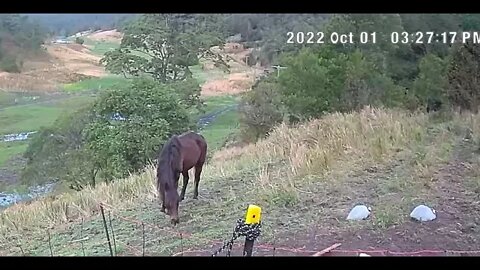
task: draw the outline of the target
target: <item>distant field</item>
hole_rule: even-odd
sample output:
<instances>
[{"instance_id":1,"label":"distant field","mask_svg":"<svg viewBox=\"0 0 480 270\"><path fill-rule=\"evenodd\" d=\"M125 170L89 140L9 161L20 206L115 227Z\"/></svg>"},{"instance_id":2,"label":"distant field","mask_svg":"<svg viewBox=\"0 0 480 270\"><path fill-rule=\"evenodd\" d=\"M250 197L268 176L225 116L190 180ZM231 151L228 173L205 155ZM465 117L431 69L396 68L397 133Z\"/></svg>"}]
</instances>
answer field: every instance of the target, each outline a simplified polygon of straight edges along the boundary
<instances>
[{"instance_id":1,"label":"distant field","mask_svg":"<svg viewBox=\"0 0 480 270\"><path fill-rule=\"evenodd\" d=\"M189 67L193 75L192 75L198 82L201 85L210 80L217 79L221 79L227 74L225 73L219 69L207 70L203 70L201 66L202 65L194 65L196 66L191 66Z\"/></svg>"},{"instance_id":2,"label":"distant field","mask_svg":"<svg viewBox=\"0 0 480 270\"><path fill-rule=\"evenodd\" d=\"M237 103L239 98L237 96L229 95L225 95L223 96L213 96L205 98L204 97L205 108L206 114L211 113L215 111L223 108L227 106L233 105Z\"/></svg>"},{"instance_id":3,"label":"distant field","mask_svg":"<svg viewBox=\"0 0 480 270\"><path fill-rule=\"evenodd\" d=\"M87 96L76 96L63 100L56 101L49 103L14 106L1 109L0 118L0 134L6 134L23 132L34 131L43 126L47 126L51 124L63 113L73 111L85 105L93 100L93 97Z\"/></svg>"},{"instance_id":4,"label":"distant field","mask_svg":"<svg viewBox=\"0 0 480 270\"><path fill-rule=\"evenodd\" d=\"M107 52L112 51L119 47L120 44L114 42L100 41L94 41L88 38L84 38L84 45L92 47L91 48L92 53L97 55L102 56Z\"/></svg>"},{"instance_id":5,"label":"distant field","mask_svg":"<svg viewBox=\"0 0 480 270\"><path fill-rule=\"evenodd\" d=\"M63 90L67 92L94 91L109 89L122 85L130 80L120 76L111 75L113 76L98 78L93 78L84 80L74 83L69 84L65 84Z\"/></svg>"}]
</instances>

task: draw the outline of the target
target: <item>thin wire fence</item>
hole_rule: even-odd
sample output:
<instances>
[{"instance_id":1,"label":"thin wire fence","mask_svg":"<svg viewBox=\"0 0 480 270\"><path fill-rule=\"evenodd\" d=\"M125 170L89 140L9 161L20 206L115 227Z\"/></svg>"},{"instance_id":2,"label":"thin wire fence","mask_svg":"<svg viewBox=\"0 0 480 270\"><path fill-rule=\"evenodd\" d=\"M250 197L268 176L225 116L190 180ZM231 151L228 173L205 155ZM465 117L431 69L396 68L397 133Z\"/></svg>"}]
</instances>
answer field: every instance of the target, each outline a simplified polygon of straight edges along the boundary
<instances>
[{"instance_id":1,"label":"thin wire fence","mask_svg":"<svg viewBox=\"0 0 480 270\"><path fill-rule=\"evenodd\" d=\"M160 256L165 254L157 249L153 251L146 250L154 245L165 246L164 249L170 249L169 256L213 256L218 247L225 244L225 240L211 239L187 232L171 228L165 228L147 221L121 215L121 211L110 205L102 203L101 207L108 212L109 222L103 217L106 229L102 232L94 231L94 235L89 234L82 228L78 239L71 239L65 242L58 243L51 234L44 246L49 249L42 255L49 256L58 256L55 249L69 250L68 254L82 254L86 256L101 255L98 248L102 246L105 253L113 256ZM338 248L333 246L322 251L308 249L304 247L296 248L267 243L255 244L254 249L263 256L274 256L281 251L280 256L284 255L305 256L357 256L362 253L372 256L480 256L480 250L428 250L406 251L392 251L385 249L357 249L351 250ZM120 235L116 232L111 217L127 222L132 225L133 232L129 236ZM194 247L184 248L185 241L189 241L196 246L210 246L211 248ZM93 250L86 251L84 245L88 241L99 237L103 240L90 241L89 246ZM17 249L21 250L22 254L28 253L27 247L17 246ZM180 245L166 242L169 237L174 238L172 242L180 240ZM232 243L231 249L241 248L241 243ZM146 228L150 234L146 237ZM157 234L157 237L152 237L152 234ZM109 238L105 237L108 231ZM60 238L64 236L55 235ZM169 248L168 245L174 246Z\"/></svg>"}]
</instances>

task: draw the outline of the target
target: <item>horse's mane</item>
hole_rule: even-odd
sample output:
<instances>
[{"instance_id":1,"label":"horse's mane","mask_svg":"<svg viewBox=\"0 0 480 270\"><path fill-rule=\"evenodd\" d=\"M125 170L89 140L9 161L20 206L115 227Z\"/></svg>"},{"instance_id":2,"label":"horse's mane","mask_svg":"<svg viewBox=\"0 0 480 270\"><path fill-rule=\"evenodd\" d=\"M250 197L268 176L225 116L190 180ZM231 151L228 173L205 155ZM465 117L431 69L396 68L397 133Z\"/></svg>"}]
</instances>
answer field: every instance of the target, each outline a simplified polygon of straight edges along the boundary
<instances>
[{"instance_id":1,"label":"horse's mane","mask_svg":"<svg viewBox=\"0 0 480 270\"><path fill-rule=\"evenodd\" d=\"M180 143L177 137L178 136L173 136L165 143L160 152L157 158L157 188L159 187L160 183L160 173L164 173L168 170L170 173L172 169L171 166L171 161L173 157L173 153L174 149L175 148L179 149L180 145Z\"/></svg>"}]
</instances>

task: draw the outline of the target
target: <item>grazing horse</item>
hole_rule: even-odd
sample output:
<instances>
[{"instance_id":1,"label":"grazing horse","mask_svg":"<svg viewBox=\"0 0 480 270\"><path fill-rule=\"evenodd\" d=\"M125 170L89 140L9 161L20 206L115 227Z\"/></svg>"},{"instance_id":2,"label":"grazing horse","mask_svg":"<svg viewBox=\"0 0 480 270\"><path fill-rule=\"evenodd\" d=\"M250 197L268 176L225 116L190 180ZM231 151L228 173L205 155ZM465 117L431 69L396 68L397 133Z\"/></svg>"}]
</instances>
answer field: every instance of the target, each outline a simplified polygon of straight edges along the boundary
<instances>
[{"instance_id":1,"label":"grazing horse","mask_svg":"<svg viewBox=\"0 0 480 270\"><path fill-rule=\"evenodd\" d=\"M194 193L193 199L198 199L198 187L203 166L206 160L207 146L206 140L202 135L192 132L186 132L180 135L174 135L164 145L157 159L157 188L161 202L161 211L167 214L171 217L171 222L175 225L179 223L178 210L179 202L183 200L185 196L185 192L188 184L189 178L188 171L195 166ZM180 173L183 175L183 185L180 197L178 194L178 184Z\"/></svg>"}]
</instances>

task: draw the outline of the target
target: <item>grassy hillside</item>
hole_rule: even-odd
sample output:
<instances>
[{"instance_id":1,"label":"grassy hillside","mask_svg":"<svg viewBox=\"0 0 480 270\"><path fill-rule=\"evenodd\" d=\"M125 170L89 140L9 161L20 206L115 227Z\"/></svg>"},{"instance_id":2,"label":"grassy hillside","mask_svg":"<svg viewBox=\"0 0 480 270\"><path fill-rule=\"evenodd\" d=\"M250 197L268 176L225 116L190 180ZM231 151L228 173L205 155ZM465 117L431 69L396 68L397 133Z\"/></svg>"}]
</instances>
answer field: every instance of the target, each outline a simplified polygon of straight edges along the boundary
<instances>
[{"instance_id":1,"label":"grassy hillside","mask_svg":"<svg viewBox=\"0 0 480 270\"><path fill-rule=\"evenodd\" d=\"M0 254L50 255L46 231L50 227L52 250L56 255L109 255L98 205L102 202L110 206L118 255L142 255L142 225L144 221L146 255L171 255L183 251L190 255L209 255L228 238L237 218L243 217L246 207L251 203L259 205L263 208L263 230L257 246L259 254L272 255L272 244L278 247L277 254L289 254L322 249L336 242L341 242L343 247L368 248L372 243L392 249L420 249L434 245L441 249L478 249L478 227L472 226L478 222L478 195L480 191L478 168L480 160L476 154L478 137L467 140L464 135L470 130L478 136L480 115L455 115L451 120L439 121L425 114L410 115L404 112L366 109L359 113L335 114L295 127L280 126L266 139L242 148L235 147L219 151L209 160L201 180L199 200L192 200L192 185L187 190L186 200L180 206L181 223L175 228L170 227L168 218L160 213L154 187L154 167L147 167L145 172L108 185L102 184L96 188L58 196L12 207L2 212L0 225L3 237L0 246ZM422 225L409 220L407 215L420 202L434 207L439 214L438 220ZM345 218L352 206L360 202L367 203L373 207L373 216L364 222L348 223ZM394 239L384 244L385 239Z\"/></svg>"}]
</instances>

